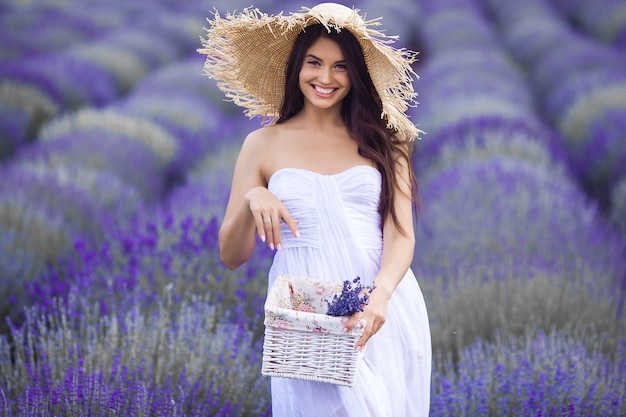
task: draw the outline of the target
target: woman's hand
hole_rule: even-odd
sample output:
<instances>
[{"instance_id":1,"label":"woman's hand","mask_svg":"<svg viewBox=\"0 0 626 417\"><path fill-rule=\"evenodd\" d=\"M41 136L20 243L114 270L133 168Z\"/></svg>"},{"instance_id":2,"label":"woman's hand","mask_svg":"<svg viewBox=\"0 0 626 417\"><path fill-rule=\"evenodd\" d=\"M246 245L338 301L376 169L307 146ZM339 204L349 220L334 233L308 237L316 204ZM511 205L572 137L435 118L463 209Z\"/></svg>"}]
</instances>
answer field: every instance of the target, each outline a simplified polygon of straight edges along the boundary
<instances>
[{"instance_id":1,"label":"woman's hand","mask_svg":"<svg viewBox=\"0 0 626 417\"><path fill-rule=\"evenodd\" d=\"M377 333L386 321L387 313L387 308L390 296L386 293L384 289L377 287L370 295L368 304L364 307L364 311L353 314L345 324L346 329L349 331L355 326L363 325L363 320L366 324L362 335L354 348L359 351L363 349L369 339Z\"/></svg>"},{"instance_id":2,"label":"woman's hand","mask_svg":"<svg viewBox=\"0 0 626 417\"><path fill-rule=\"evenodd\" d=\"M245 200L248 204L256 226L258 236L264 242L266 242L271 250L280 250L282 247L282 240L280 230L280 221L282 220L287 224L294 236L299 237L298 222L294 219L281 201L265 187L261 186L257 186L250 189L245 195Z\"/></svg>"}]
</instances>

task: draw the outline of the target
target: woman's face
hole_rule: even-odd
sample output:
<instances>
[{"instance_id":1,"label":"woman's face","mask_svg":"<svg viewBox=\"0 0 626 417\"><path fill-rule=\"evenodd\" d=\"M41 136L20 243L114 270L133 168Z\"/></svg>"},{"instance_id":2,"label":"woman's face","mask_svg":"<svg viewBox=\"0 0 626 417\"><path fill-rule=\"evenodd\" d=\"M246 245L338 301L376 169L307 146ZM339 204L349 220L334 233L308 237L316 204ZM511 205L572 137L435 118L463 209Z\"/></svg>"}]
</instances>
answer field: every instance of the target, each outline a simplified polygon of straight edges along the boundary
<instances>
[{"instance_id":1,"label":"woman's face","mask_svg":"<svg viewBox=\"0 0 626 417\"><path fill-rule=\"evenodd\" d=\"M305 103L321 109L329 109L339 105L350 91L350 84L347 67L341 49L337 43L325 37L320 37L306 52L299 75L299 84L305 99Z\"/></svg>"}]
</instances>

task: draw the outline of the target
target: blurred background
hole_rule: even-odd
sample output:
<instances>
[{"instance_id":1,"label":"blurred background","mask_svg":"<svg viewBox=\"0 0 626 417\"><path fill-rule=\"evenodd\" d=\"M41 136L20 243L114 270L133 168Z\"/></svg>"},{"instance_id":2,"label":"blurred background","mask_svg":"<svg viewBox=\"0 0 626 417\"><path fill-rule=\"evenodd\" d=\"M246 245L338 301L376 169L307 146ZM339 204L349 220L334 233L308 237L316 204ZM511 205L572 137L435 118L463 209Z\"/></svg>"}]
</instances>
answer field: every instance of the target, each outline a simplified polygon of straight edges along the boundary
<instances>
[{"instance_id":1,"label":"blurred background","mask_svg":"<svg viewBox=\"0 0 626 417\"><path fill-rule=\"evenodd\" d=\"M252 260L234 272L219 263L216 236L229 192L231 170L243 137L262 122L248 119L202 73L203 57L196 52L213 13L235 12L252 5L269 14L294 12L317 2L274 1L74 0L3 0L0 4L0 416L271 416L269 381L260 375L266 278L272 252L259 246ZM408 111L413 121L426 133L417 144L414 163L425 206L416 229L417 243L413 267L427 302L433 340L431 416L626 416L626 321L623 313L626 290L626 2L619 0L369 0L346 2L372 19L382 16L382 29L400 38L394 45L420 51L415 83L419 104Z\"/></svg>"}]
</instances>

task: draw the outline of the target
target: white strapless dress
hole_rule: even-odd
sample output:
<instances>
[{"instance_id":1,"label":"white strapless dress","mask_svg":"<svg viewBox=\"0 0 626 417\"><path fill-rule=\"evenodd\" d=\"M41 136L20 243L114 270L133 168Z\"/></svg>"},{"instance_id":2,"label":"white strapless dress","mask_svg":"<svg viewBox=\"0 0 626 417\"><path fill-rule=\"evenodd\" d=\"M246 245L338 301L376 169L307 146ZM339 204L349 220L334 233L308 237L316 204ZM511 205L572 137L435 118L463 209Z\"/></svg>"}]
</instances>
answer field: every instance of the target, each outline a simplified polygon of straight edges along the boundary
<instances>
[{"instance_id":1,"label":"white strapless dress","mask_svg":"<svg viewBox=\"0 0 626 417\"><path fill-rule=\"evenodd\" d=\"M364 284L370 284L378 272L382 251L382 233L377 209L381 187L381 174L374 168L363 164L334 175L324 175L303 169L285 168L278 171L271 177L268 187L285 205L295 219L299 221L300 238L295 238L285 224L281 223L282 250L276 252L269 274L270 289L278 275L285 274L339 282L359 276ZM431 345L429 325L425 303L414 273L409 270L395 291L389 303L386 323L377 334L370 339L357 372L355 385L350 387L286 378L272 378L272 408L274 417L427 417L429 410L431 362Z\"/></svg>"}]
</instances>

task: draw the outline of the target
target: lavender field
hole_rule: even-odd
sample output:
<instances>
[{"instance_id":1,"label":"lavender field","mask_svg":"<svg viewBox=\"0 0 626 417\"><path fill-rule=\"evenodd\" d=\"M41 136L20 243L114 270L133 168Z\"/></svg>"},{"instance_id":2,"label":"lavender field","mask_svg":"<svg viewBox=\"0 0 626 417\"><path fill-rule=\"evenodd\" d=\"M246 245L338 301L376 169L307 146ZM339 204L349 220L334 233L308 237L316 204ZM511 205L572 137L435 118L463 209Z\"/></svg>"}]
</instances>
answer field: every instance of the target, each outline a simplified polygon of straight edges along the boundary
<instances>
[{"instance_id":1,"label":"lavender field","mask_svg":"<svg viewBox=\"0 0 626 417\"><path fill-rule=\"evenodd\" d=\"M216 236L227 198L234 159L246 133L260 125L260 119L248 120L202 73L203 58L196 51L215 6L223 13L251 5L244 1L94 0L23 1L3 0L0 7L0 417L77 416L271 416L269 380L260 375L263 307L271 251L259 245L252 261L232 272L219 263ZM409 113L425 134L413 158L424 202L413 265L429 308L433 345L431 416L626 416L626 7L624 0L364 0L350 3L374 18L382 15L386 33L400 35L400 45L420 51L415 87L421 103ZM316 2L266 0L252 4L269 13L293 11Z\"/></svg>"}]
</instances>

